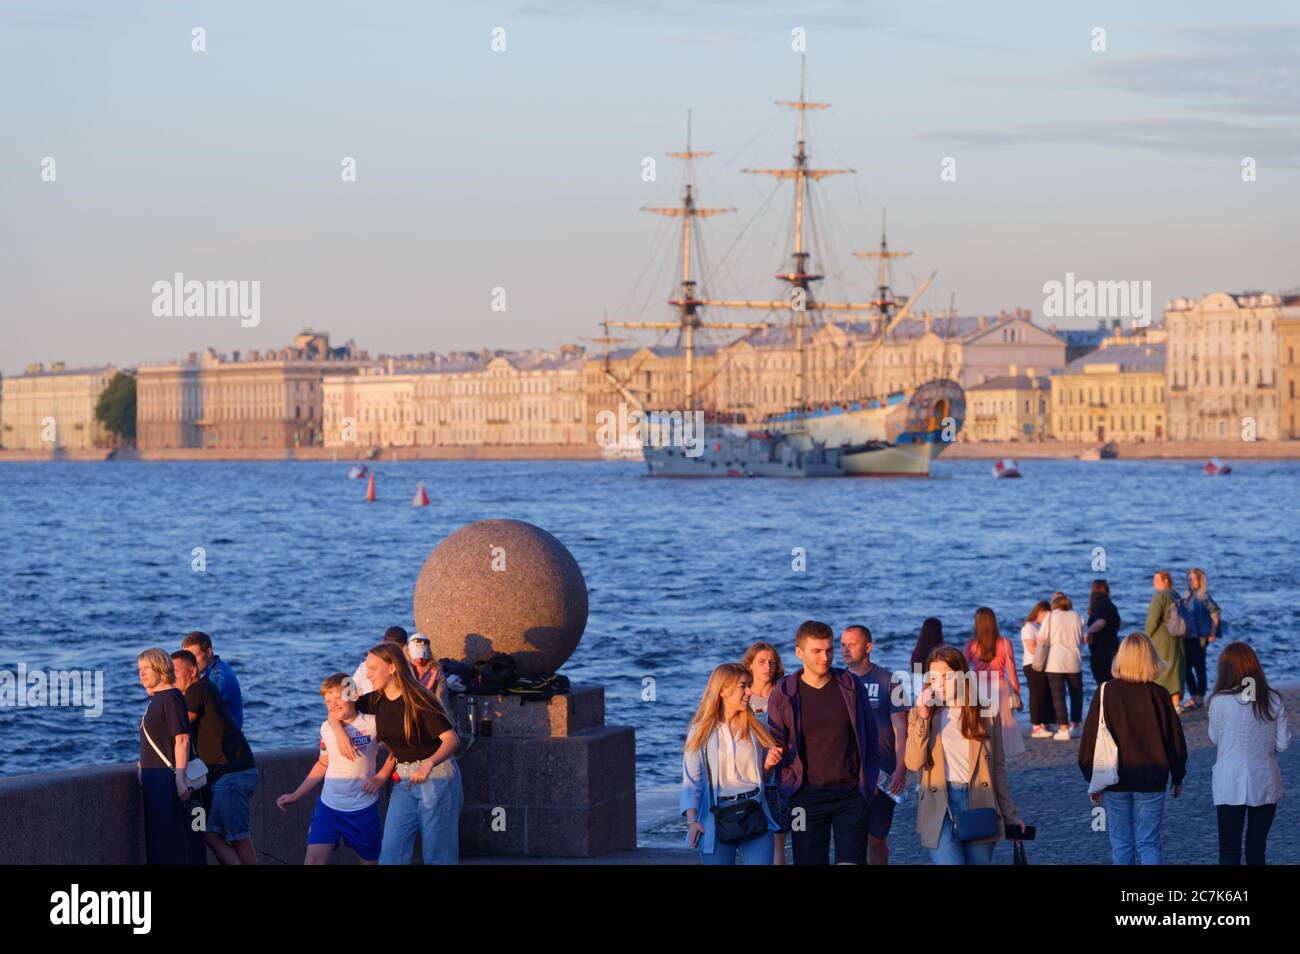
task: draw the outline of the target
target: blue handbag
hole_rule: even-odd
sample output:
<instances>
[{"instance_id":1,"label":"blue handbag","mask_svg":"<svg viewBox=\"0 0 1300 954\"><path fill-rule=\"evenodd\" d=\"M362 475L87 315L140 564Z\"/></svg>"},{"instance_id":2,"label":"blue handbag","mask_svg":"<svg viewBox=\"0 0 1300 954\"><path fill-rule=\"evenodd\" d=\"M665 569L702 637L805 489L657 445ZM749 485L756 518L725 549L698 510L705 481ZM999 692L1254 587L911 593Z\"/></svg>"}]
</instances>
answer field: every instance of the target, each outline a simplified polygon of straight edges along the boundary
<instances>
[{"instance_id":1,"label":"blue handbag","mask_svg":"<svg viewBox=\"0 0 1300 954\"><path fill-rule=\"evenodd\" d=\"M994 808L985 807L961 811L954 816L957 841L966 842L997 838L1000 816Z\"/></svg>"}]
</instances>

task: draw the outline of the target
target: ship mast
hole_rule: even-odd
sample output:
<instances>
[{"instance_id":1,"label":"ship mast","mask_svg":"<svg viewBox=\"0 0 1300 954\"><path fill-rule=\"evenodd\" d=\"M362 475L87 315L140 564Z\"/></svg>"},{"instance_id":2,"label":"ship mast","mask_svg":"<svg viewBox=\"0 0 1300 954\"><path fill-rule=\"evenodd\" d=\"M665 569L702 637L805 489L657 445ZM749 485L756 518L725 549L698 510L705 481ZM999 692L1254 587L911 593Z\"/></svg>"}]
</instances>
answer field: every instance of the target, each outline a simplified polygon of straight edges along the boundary
<instances>
[{"instance_id":1,"label":"ship mast","mask_svg":"<svg viewBox=\"0 0 1300 954\"><path fill-rule=\"evenodd\" d=\"M691 274L693 220L736 211L732 208L702 208L695 204L693 180L693 159L711 156L711 151L694 151L691 147L691 114L688 110L686 151L666 153L669 157L682 160L684 164L684 185L681 205L672 207L642 207L642 211L682 219L681 248L681 292L679 297L670 299L668 303L678 308L679 316L677 322L607 322L609 326L632 329L680 330L685 352L685 410L693 410L695 401L694 336L695 329L742 329L752 331L766 324L727 322L702 322L698 314L699 307L708 303L696 296L696 283ZM624 387L607 367L605 374L623 392Z\"/></svg>"},{"instance_id":2,"label":"ship mast","mask_svg":"<svg viewBox=\"0 0 1300 954\"><path fill-rule=\"evenodd\" d=\"M805 60L801 58L800 94L798 101L777 101L777 105L798 110L796 146L792 166L788 168L762 169L744 169L745 173L767 175L779 179L793 179L795 187L795 207L794 246L791 271L774 276L789 285L790 291L787 301L727 300L703 300L700 304L721 307L792 311L797 356L796 365L795 400L798 413L803 414L806 405L804 332L807 311L867 311L876 307L874 303L815 302L812 295L812 283L825 277L810 272L808 266L809 253L805 251L803 233L805 200L809 193L810 183L832 175L854 173L854 169L814 169L809 167L805 136L805 115L808 110L828 109L831 104L807 101L805 93Z\"/></svg>"},{"instance_id":3,"label":"ship mast","mask_svg":"<svg viewBox=\"0 0 1300 954\"><path fill-rule=\"evenodd\" d=\"M893 259L911 256L911 251L891 251L888 247L886 232L886 210L882 209L881 239L879 251L861 251L853 253L861 259L879 259L879 269L877 299L871 303L879 310L883 318L888 319L900 302L894 297L889 278L889 264Z\"/></svg>"}]
</instances>

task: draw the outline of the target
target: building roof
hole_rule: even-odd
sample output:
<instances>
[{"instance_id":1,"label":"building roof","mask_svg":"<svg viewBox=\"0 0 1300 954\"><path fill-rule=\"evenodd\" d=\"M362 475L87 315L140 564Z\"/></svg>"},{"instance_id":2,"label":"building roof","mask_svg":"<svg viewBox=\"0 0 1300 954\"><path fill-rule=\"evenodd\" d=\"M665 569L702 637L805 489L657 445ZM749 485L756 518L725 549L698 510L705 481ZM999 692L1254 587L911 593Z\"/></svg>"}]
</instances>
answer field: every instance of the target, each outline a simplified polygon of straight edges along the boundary
<instances>
[{"instance_id":1,"label":"building roof","mask_svg":"<svg viewBox=\"0 0 1300 954\"><path fill-rule=\"evenodd\" d=\"M1046 389L1050 388L1050 377L1045 375L1034 375L1031 379L1030 375L1002 375L966 389L968 391L1014 390Z\"/></svg>"},{"instance_id":2,"label":"building roof","mask_svg":"<svg viewBox=\"0 0 1300 954\"><path fill-rule=\"evenodd\" d=\"M86 367L55 370L45 369L38 371L8 376L5 380L17 380L35 378L45 378L80 375L91 375L120 370L127 371L131 369L119 369L111 365Z\"/></svg>"},{"instance_id":3,"label":"building roof","mask_svg":"<svg viewBox=\"0 0 1300 954\"><path fill-rule=\"evenodd\" d=\"M1125 344L1112 346L1092 352L1070 362L1060 374L1083 373L1087 366L1118 364L1122 372L1158 372L1164 370L1166 357L1166 346L1162 344Z\"/></svg>"}]
</instances>

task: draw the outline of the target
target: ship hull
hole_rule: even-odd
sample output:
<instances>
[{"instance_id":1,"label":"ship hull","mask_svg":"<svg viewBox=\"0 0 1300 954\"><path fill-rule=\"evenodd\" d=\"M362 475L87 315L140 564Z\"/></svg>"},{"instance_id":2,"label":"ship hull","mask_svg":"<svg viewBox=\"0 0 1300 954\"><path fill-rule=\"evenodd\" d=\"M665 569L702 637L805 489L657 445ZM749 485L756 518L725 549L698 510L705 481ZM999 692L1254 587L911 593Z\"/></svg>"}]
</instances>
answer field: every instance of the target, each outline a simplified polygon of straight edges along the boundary
<instances>
[{"instance_id":1,"label":"ship hull","mask_svg":"<svg viewBox=\"0 0 1300 954\"><path fill-rule=\"evenodd\" d=\"M851 448L844 449L844 470L846 476L863 477L928 477L932 461L941 453L947 444L939 439L935 441Z\"/></svg>"},{"instance_id":2,"label":"ship hull","mask_svg":"<svg viewBox=\"0 0 1300 954\"><path fill-rule=\"evenodd\" d=\"M647 444L643 449L648 475L654 477L700 478L754 477L807 478L844 476L843 450L815 446L802 448L781 434L751 433L711 425L705 429L704 438L694 455L690 454L687 447L678 445L658 446Z\"/></svg>"}]
</instances>

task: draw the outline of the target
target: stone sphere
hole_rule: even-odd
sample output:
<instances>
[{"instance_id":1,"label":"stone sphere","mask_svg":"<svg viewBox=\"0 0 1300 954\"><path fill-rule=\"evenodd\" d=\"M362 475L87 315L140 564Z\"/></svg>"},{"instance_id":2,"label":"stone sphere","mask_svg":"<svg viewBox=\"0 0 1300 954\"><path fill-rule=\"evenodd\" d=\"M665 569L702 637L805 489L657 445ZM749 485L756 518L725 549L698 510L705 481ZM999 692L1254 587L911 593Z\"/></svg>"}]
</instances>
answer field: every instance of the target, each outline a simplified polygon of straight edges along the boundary
<instances>
[{"instance_id":1,"label":"stone sphere","mask_svg":"<svg viewBox=\"0 0 1300 954\"><path fill-rule=\"evenodd\" d=\"M456 659L471 665L497 651L513 656L520 676L535 677L553 674L570 656L581 639L588 618L588 590L582 573L572 554L550 532L518 520L496 519L471 523L448 536L429 555L415 584L414 617L418 630L429 638L433 657Z\"/></svg>"}]
</instances>

